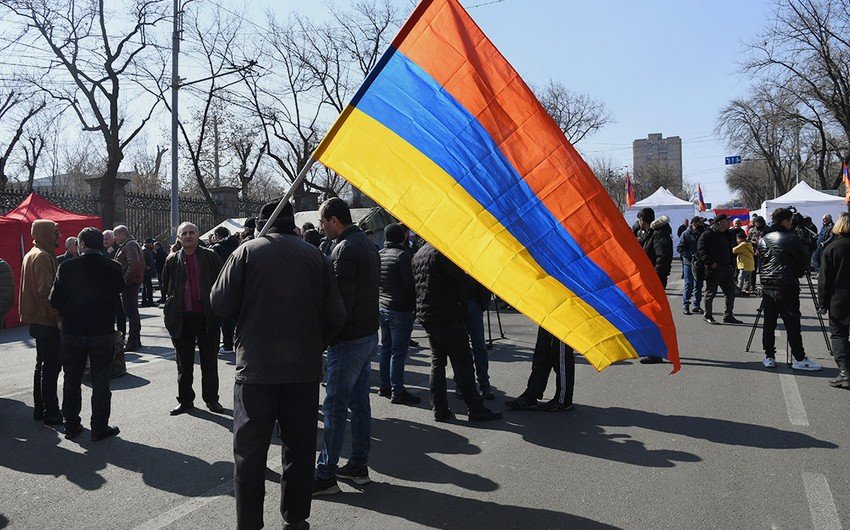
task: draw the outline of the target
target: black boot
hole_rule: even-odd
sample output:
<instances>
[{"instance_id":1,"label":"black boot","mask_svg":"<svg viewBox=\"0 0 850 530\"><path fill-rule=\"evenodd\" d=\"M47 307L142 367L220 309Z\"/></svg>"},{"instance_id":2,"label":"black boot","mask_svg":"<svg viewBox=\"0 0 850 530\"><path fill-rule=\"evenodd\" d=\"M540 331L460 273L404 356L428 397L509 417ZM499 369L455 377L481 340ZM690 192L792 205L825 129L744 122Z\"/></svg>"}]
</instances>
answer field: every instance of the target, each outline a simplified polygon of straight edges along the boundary
<instances>
[{"instance_id":1,"label":"black boot","mask_svg":"<svg viewBox=\"0 0 850 530\"><path fill-rule=\"evenodd\" d=\"M848 369L846 361L842 360L843 361L837 361L839 372L837 377L828 381L830 385L837 388L841 388L850 389L850 375L848 375Z\"/></svg>"}]
</instances>

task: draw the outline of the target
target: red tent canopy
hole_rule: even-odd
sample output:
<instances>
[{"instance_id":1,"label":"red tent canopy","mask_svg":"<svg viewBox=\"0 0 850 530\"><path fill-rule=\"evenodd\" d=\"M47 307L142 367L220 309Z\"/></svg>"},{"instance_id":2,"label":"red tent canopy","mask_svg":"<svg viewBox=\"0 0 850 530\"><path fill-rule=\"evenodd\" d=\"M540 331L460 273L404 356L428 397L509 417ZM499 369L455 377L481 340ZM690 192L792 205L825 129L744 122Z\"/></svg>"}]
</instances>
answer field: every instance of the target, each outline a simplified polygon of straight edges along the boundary
<instances>
[{"instance_id":1,"label":"red tent canopy","mask_svg":"<svg viewBox=\"0 0 850 530\"><path fill-rule=\"evenodd\" d=\"M19 289L21 267L24 254L32 248L31 225L34 220L47 219L58 223L60 234L60 245L56 250L57 255L61 255L65 252L64 241L67 237L76 236L84 227L93 226L101 230L102 224L100 217L75 213L58 207L36 193L31 193L20 205L0 218L0 257L9 263L12 269L15 281L16 294ZM17 307L17 294L15 303L4 319L5 328L20 325Z\"/></svg>"}]
</instances>

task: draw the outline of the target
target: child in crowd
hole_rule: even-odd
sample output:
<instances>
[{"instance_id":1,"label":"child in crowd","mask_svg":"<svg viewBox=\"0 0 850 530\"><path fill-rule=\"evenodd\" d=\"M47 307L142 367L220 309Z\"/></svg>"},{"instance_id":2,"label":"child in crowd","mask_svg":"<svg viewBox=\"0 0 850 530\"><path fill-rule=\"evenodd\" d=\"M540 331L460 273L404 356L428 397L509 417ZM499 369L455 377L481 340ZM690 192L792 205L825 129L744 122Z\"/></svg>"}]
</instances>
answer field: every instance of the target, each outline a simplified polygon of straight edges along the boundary
<instances>
[{"instance_id":1,"label":"child in crowd","mask_svg":"<svg viewBox=\"0 0 850 530\"><path fill-rule=\"evenodd\" d=\"M738 244L732 249L737 258L737 268L739 269L738 292L751 293L754 287L755 255L753 245L747 241L743 233L739 233L736 239Z\"/></svg>"}]
</instances>

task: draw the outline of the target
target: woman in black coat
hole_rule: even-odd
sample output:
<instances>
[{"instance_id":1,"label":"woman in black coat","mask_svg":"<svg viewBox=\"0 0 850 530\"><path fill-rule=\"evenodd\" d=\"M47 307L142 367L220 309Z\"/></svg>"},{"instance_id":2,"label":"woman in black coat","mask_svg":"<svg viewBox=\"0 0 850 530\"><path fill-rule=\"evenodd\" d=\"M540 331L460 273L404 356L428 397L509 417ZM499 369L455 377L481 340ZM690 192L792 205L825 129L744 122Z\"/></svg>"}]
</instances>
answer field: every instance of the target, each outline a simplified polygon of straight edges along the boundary
<instances>
[{"instance_id":1,"label":"woman in black coat","mask_svg":"<svg viewBox=\"0 0 850 530\"><path fill-rule=\"evenodd\" d=\"M829 384L835 387L850 389L850 377L848 377L848 358L850 358L850 344L848 340L848 328L850 328L850 214L843 213L833 227L834 239L825 249L821 258L821 268L818 281L819 302L824 311L828 308L831 337L831 345L839 371L838 377L830 380Z\"/></svg>"}]
</instances>

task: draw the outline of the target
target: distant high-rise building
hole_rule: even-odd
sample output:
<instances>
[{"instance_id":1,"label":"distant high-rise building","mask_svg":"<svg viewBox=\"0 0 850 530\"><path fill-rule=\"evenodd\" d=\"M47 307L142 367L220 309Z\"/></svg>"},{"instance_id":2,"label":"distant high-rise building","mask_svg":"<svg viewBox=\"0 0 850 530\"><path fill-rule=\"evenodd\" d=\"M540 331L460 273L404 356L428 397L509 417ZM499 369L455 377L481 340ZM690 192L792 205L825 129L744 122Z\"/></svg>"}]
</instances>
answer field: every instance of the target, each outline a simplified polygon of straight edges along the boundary
<instances>
[{"instance_id":1,"label":"distant high-rise building","mask_svg":"<svg viewBox=\"0 0 850 530\"><path fill-rule=\"evenodd\" d=\"M639 179L644 178L668 183L665 187L682 189L682 159L681 138L677 136L672 136L664 139L662 133L652 133L645 139L637 139L633 141L633 169L635 176Z\"/></svg>"}]
</instances>

